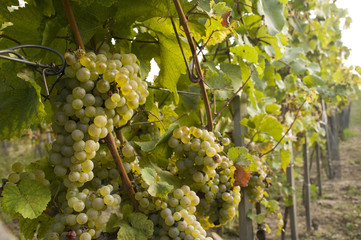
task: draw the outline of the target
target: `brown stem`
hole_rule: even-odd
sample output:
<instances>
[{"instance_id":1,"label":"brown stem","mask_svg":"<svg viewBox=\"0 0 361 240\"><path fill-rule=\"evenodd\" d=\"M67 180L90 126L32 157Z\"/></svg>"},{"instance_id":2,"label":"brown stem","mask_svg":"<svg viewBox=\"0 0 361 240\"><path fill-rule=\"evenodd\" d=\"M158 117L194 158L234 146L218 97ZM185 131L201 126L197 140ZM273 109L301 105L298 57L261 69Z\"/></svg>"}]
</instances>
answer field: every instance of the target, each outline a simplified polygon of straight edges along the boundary
<instances>
[{"instance_id":1,"label":"brown stem","mask_svg":"<svg viewBox=\"0 0 361 240\"><path fill-rule=\"evenodd\" d=\"M66 15L71 28L73 34L75 39L75 42L79 48L85 50L85 48L82 40L80 34L73 12L70 5L69 0L62 0L63 5L65 10Z\"/></svg>"},{"instance_id":2,"label":"brown stem","mask_svg":"<svg viewBox=\"0 0 361 240\"><path fill-rule=\"evenodd\" d=\"M126 191L127 191L135 209L138 210L138 203L136 199L135 198L135 193L134 189L125 169L121 158L116 147L114 137L112 133L110 132L105 138L106 145L107 145L112 155L122 179L123 186L125 190Z\"/></svg>"},{"instance_id":3,"label":"brown stem","mask_svg":"<svg viewBox=\"0 0 361 240\"><path fill-rule=\"evenodd\" d=\"M186 15L186 19L188 19L190 14L198 7L201 2L201 0L198 0L194 6L193 5L192 9L190 9Z\"/></svg>"},{"instance_id":4,"label":"brown stem","mask_svg":"<svg viewBox=\"0 0 361 240\"><path fill-rule=\"evenodd\" d=\"M286 132L273 148L260 156L261 157L262 157L268 154L276 149L277 147L288 133L292 128L294 124L298 117L299 113L306 101L306 99L305 99L301 106L298 109L294 119L290 126L287 130Z\"/></svg>"},{"instance_id":5,"label":"brown stem","mask_svg":"<svg viewBox=\"0 0 361 240\"><path fill-rule=\"evenodd\" d=\"M246 85L249 80L250 79L253 72L251 70L251 72L248 78L245 82L232 96L226 103L215 115L213 121L215 121L225 109L225 108L229 106L232 101L237 95Z\"/></svg>"},{"instance_id":6,"label":"brown stem","mask_svg":"<svg viewBox=\"0 0 361 240\"><path fill-rule=\"evenodd\" d=\"M211 34L210 35L207 40L202 46L198 47L199 49L198 54L197 54L198 56L207 45L213 34L217 31L219 30L213 30Z\"/></svg>"},{"instance_id":7,"label":"brown stem","mask_svg":"<svg viewBox=\"0 0 361 240\"><path fill-rule=\"evenodd\" d=\"M204 104L206 109L207 121L207 127L208 131L213 131L214 126L213 125L212 115L209 101L205 86L203 73L201 67L197 54L197 50L192 38L190 30L188 25L188 21L184 13L181 5L179 1L180 0L173 0L175 6L180 20L180 25L182 26L188 41L192 53L193 59L195 63L196 68L198 77L200 80L199 82L203 98Z\"/></svg>"}]
</instances>

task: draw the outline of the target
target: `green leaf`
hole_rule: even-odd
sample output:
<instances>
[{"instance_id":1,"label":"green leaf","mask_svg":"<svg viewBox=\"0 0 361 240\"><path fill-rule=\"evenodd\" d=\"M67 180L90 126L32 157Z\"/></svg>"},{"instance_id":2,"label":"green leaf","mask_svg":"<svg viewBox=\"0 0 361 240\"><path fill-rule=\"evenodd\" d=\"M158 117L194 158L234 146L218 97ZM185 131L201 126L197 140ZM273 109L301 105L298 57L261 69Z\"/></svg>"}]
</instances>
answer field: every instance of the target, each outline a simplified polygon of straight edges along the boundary
<instances>
[{"instance_id":1,"label":"green leaf","mask_svg":"<svg viewBox=\"0 0 361 240\"><path fill-rule=\"evenodd\" d=\"M267 204L269 214L270 213L272 213L276 212L280 210L280 207L278 201L274 200L269 200Z\"/></svg>"},{"instance_id":2,"label":"green leaf","mask_svg":"<svg viewBox=\"0 0 361 240\"><path fill-rule=\"evenodd\" d=\"M11 12L8 12L7 5L2 2L0 8L0 15L4 22L10 22L13 24L5 28L3 33L11 38L19 40L23 44L40 44L42 36L43 28L42 24L43 22L43 15L41 9L33 5L26 4L26 7L20 8ZM5 38L0 38L0 43L1 49L13 46L17 43Z\"/></svg>"},{"instance_id":3,"label":"green leaf","mask_svg":"<svg viewBox=\"0 0 361 240\"><path fill-rule=\"evenodd\" d=\"M266 215L264 212L263 214L259 214L255 216L255 220L258 224L262 224L264 222Z\"/></svg>"},{"instance_id":4,"label":"green leaf","mask_svg":"<svg viewBox=\"0 0 361 240\"><path fill-rule=\"evenodd\" d=\"M270 104L266 105L265 109L268 114L278 113L281 107L279 105L275 104Z\"/></svg>"},{"instance_id":5,"label":"green leaf","mask_svg":"<svg viewBox=\"0 0 361 240\"><path fill-rule=\"evenodd\" d=\"M140 142L136 141L135 144L138 144L136 145L140 146L141 150L147 152L151 151L156 147L157 141L155 140L153 140L151 141Z\"/></svg>"},{"instance_id":6,"label":"green leaf","mask_svg":"<svg viewBox=\"0 0 361 240\"><path fill-rule=\"evenodd\" d=\"M237 91L243 84L242 74L240 66L238 65L226 63L222 63L220 66L220 68L231 80L234 91Z\"/></svg>"},{"instance_id":7,"label":"green leaf","mask_svg":"<svg viewBox=\"0 0 361 240\"><path fill-rule=\"evenodd\" d=\"M137 212L138 213L134 213L129 216L129 221L131 225L132 226L136 228L140 231L147 237L152 235L153 233L153 225L152 221L148 219L148 218L145 214Z\"/></svg>"},{"instance_id":8,"label":"green leaf","mask_svg":"<svg viewBox=\"0 0 361 240\"><path fill-rule=\"evenodd\" d=\"M174 125L170 127L169 127L165 133L160 137L158 141L137 142L134 143L140 146L142 151L149 152L153 150L158 146L161 144L166 143L167 145L168 140L172 135L174 130L179 127L177 126L179 125Z\"/></svg>"},{"instance_id":9,"label":"green leaf","mask_svg":"<svg viewBox=\"0 0 361 240\"><path fill-rule=\"evenodd\" d=\"M239 46L231 47L230 50L231 52L240 57L247 60L248 61L253 63L257 63L258 61L258 54L257 50L253 47L249 45L237 45Z\"/></svg>"},{"instance_id":10,"label":"green leaf","mask_svg":"<svg viewBox=\"0 0 361 240\"><path fill-rule=\"evenodd\" d=\"M128 217L129 222L123 221L122 220L118 226L120 227L120 228L117 234L117 239L120 240L147 240L153 233L153 222L147 218L147 216L142 213L133 213Z\"/></svg>"},{"instance_id":11,"label":"green leaf","mask_svg":"<svg viewBox=\"0 0 361 240\"><path fill-rule=\"evenodd\" d=\"M52 218L48 215L43 213L43 214L38 217L34 219L25 218L21 217L20 218L19 224L21 233L24 235L25 239L33 239L36 232L37 234L37 239L42 239L51 226L53 222L53 218Z\"/></svg>"},{"instance_id":12,"label":"green leaf","mask_svg":"<svg viewBox=\"0 0 361 240\"><path fill-rule=\"evenodd\" d=\"M248 127L248 128L255 129L257 134L266 134L273 137L276 141L278 141L282 138L283 128L281 123L274 117L269 115L263 114L259 114L250 119L245 118L241 120L241 124Z\"/></svg>"},{"instance_id":13,"label":"green leaf","mask_svg":"<svg viewBox=\"0 0 361 240\"><path fill-rule=\"evenodd\" d=\"M261 123L259 129L258 127L258 132L265 133L271 136L277 141L279 141L282 137L283 129L282 125L275 117L267 115L267 116L264 117Z\"/></svg>"},{"instance_id":14,"label":"green leaf","mask_svg":"<svg viewBox=\"0 0 361 240\"><path fill-rule=\"evenodd\" d=\"M295 48L287 48L285 49L286 53L281 58L283 62L289 63L300 57L303 52L304 52L302 48L297 48L293 47Z\"/></svg>"},{"instance_id":15,"label":"green leaf","mask_svg":"<svg viewBox=\"0 0 361 240\"><path fill-rule=\"evenodd\" d=\"M281 167L283 171L287 171L286 170L291 160L291 152L286 150L283 150L283 148L280 152L281 156Z\"/></svg>"},{"instance_id":16,"label":"green leaf","mask_svg":"<svg viewBox=\"0 0 361 240\"><path fill-rule=\"evenodd\" d=\"M315 75L309 75L303 78L303 82L305 83L307 87L311 88L319 85L324 85L324 80L319 77Z\"/></svg>"},{"instance_id":17,"label":"green leaf","mask_svg":"<svg viewBox=\"0 0 361 240\"><path fill-rule=\"evenodd\" d=\"M15 63L2 63L0 71L0 123L0 140L7 139L14 137L20 137L22 134L24 129L29 127L33 124L37 124L43 119L46 114L44 109L44 105L41 101L40 90L40 86L37 85L33 79L34 77L33 73L29 71L24 71L17 76L15 75L18 70L15 66Z\"/></svg>"},{"instance_id":18,"label":"green leaf","mask_svg":"<svg viewBox=\"0 0 361 240\"><path fill-rule=\"evenodd\" d=\"M252 155L249 153L247 148L243 147L232 147L228 150L227 154L228 158L232 161L237 165L240 166L244 166L248 167L252 165L253 161L254 160Z\"/></svg>"},{"instance_id":19,"label":"green leaf","mask_svg":"<svg viewBox=\"0 0 361 240\"><path fill-rule=\"evenodd\" d=\"M307 61L303 59L296 59L296 60L290 63L291 69L292 67L292 72L297 75L304 73L307 69L306 67Z\"/></svg>"},{"instance_id":20,"label":"green leaf","mask_svg":"<svg viewBox=\"0 0 361 240\"><path fill-rule=\"evenodd\" d=\"M49 189L45 186L40 184L37 180L25 179L27 180L22 180L18 186L9 186L5 188L2 194L3 196L1 203L5 211L10 214L19 213L25 218L33 219L41 215L41 213L45 210L47 205L51 198L51 194Z\"/></svg>"},{"instance_id":21,"label":"green leaf","mask_svg":"<svg viewBox=\"0 0 361 240\"><path fill-rule=\"evenodd\" d=\"M226 2L219 2L215 4L214 5L214 1L211 1L211 7L214 13L218 15L221 15L227 12L232 11L232 9L226 5Z\"/></svg>"},{"instance_id":22,"label":"green leaf","mask_svg":"<svg viewBox=\"0 0 361 240\"><path fill-rule=\"evenodd\" d=\"M179 46L176 38L174 35L174 31L170 20L159 22L159 18L151 18L143 23L151 30L155 32L158 38L159 42L159 50L160 56L155 59L158 64L160 68L159 76L156 81L162 86L170 90L174 95L176 103L178 103L179 99L177 92L177 83L179 79L182 74L186 74L186 66L183 59L182 53ZM190 53L189 46L185 45L183 47L187 60L191 54Z\"/></svg>"},{"instance_id":23,"label":"green leaf","mask_svg":"<svg viewBox=\"0 0 361 240\"><path fill-rule=\"evenodd\" d=\"M132 205L130 204L124 204L121 209L122 215L123 213L123 218L127 219L134 211L134 209Z\"/></svg>"},{"instance_id":24,"label":"green leaf","mask_svg":"<svg viewBox=\"0 0 361 240\"><path fill-rule=\"evenodd\" d=\"M90 40L95 34L99 34L101 31L103 36L107 33L103 26L104 26L107 20L115 15L117 8L111 8L103 6L98 3L94 3L90 6L85 8L85 7L72 6L74 13L75 18L76 18L80 34L84 44L87 44Z\"/></svg>"},{"instance_id":25,"label":"green leaf","mask_svg":"<svg viewBox=\"0 0 361 240\"><path fill-rule=\"evenodd\" d=\"M119 225L120 223L121 225L122 220L120 220L121 218L116 214L114 213L113 212L107 222L105 232L113 232ZM122 210L123 215L124 217L124 214ZM123 208L122 209L123 211Z\"/></svg>"},{"instance_id":26,"label":"green leaf","mask_svg":"<svg viewBox=\"0 0 361 240\"><path fill-rule=\"evenodd\" d=\"M274 35L281 31L286 21L285 17L284 16L284 5L280 2L276 0L262 0L262 7L265 17L265 22L268 27L269 33L272 35Z\"/></svg>"},{"instance_id":27,"label":"green leaf","mask_svg":"<svg viewBox=\"0 0 361 240\"><path fill-rule=\"evenodd\" d=\"M141 169L142 178L149 186L148 191L151 196L156 197L162 197L160 198L166 197L169 192L173 189L173 186L169 184L166 182L161 181L160 176L159 178L158 174L155 169L147 167L143 169Z\"/></svg>"},{"instance_id":28,"label":"green leaf","mask_svg":"<svg viewBox=\"0 0 361 240\"><path fill-rule=\"evenodd\" d=\"M227 155L230 160L234 162L242 155L244 155L248 153L248 149L244 147L233 147L228 150Z\"/></svg>"},{"instance_id":29,"label":"green leaf","mask_svg":"<svg viewBox=\"0 0 361 240\"><path fill-rule=\"evenodd\" d=\"M121 1L117 1L117 11L115 15L116 22L113 29L116 36L123 37L127 37L131 35L131 28L132 24L136 21L144 21L151 18L156 17L158 18L167 16L169 14L173 14L170 12L168 12L169 6L168 2L160 0L137 0L137 4L134 4L133 0L123 0Z\"/></svg>"},{"instance_id":30,"label":"green leaf","mask_svg":"<svg viewBox=\"0 0 361 240\"><path fill-rule=\"evenodd\" d=\"M151 66L150 61L155 57L159 57L159 47L157 43L156 43L156 39L148 33L141 33L136 36L136 41L132 43L131 48L132 52L136 55L139 60L140 64L140 72L142 79L146 78L150 70ZM154 41L155 43L151 43L149 42ZM139 42L141 41L148 41L146 42Z\"/></svg>"},{"instance_id":31,"label":"green leaf","mask_svg":"<svg viewBox=\"0 0 361 240\"><path fill-rule=\"evenodd\" d=\"M117 235L117 239L120 240L134 240L138 239L143 240L147 240L147 239L144 235L142 236L138 236L137 230L132 227L125 221L121 221L121 222L119 225L120 228L119 229ZM137 238L138 237L140 238Z\"/></svg>"},{"instance_id":32,"label":"green leaf","mask_svg":"<svg viewBox=\"0 0 361 240\"><path fill-rule=\"evenodd\" d=\"M219 89L223 89L228 87L230 86L232 82L230 78L225 75L222 71L218 70L213 62L208 62L203 64L206 66L207 72L206 70L205 80L207 84L208 85L213 88Z\"/></svg>"}]
</instances>

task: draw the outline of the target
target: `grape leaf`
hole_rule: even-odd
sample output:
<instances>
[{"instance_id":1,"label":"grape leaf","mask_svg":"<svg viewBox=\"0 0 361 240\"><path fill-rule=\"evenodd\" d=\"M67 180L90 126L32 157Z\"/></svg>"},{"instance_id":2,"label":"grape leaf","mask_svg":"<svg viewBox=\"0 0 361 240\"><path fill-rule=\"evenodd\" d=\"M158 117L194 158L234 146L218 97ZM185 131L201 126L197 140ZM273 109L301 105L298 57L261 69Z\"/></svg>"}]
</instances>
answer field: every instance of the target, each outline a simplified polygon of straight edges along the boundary
<instances>
[{"instance_id":1,"label":"grape leaf","mask_svg":"<svg viewBox=\"0 0 361 240\"><path fill-rule=\"evenodd\" d=\"M32 239L34 238L34 234L37 233L37 239L42 239L45 235L45 234L51 226L53 222L53 218L52 218L48 215L43 213L43 214L38 217L34 219L30 219L21 217L20 218L19 224L21 233L24 235L25 239ZM38 228L39 225L39 230Z\"/></svg>"},{"instance_id":2,"label":"grape leaf","mask_svg":"<svg viewBox=\"0 0 361 240\"><path fill-rule=\"evenodd\" d=\"M105 232L112 232L116 229L115 228L119 226L120 223L121 225L121 220L120 220L121 218L116 214L114 213L113 212L107 222L105 230Z\"/></svg>"},{"instance_id":3,"label":"grape leaf","mask_svg":"<svg viewBox=\"0 0 361 240\"><path fill-rule=\"evenodd\" d=\"M263 12L265 16L265 22L268 27L268 30L271 35L275 35L276 33L280 32L285 24L286 20L284 16L284 5L280 2L277 0L262 0L262 6Z\"/></svg>"},{"instance_id":4,"label":"grape leaf","mask_svg":"<svg viewBox=\"0 0 361 240\"><path fill-rule=\"evenodd\" d=\"M281 168L283 171L287 171L286 170L288 166L291 161L291 152L286 150L281 149L283 150L280 151L281 157Z\"/></svg>"},{"instance_id":5,"label":"grape leaf","mask_svg":"<svg viewBox=\"0 0 361 240\"><path fill-rule=\"evenodd\" d=\"M234 91L236 91L243 85L242 78L242 74L240 66L238 65L226 63L222 63L220 66L220 69L232 80L232 84Z\"/></svg>"},{"instance_id":6,"label":"grape leaf","mask_svg":"<svg viewBox=\"0 0 361 240\"><path fill-rule=\"evenodd\" d=\"M117 234L117 239L122 240L147 240L153 233L153 222L147 218L147 216L141 213L133 213L128 217L129 222L123 220L119 225L120 228Z\"/></svg>"},{"instance_id":7,"label":"grape leaf","mask_svg":"<svg viewBox=\"0 0 361 240\"><path fill-rule=\"evenodd\" d=\"M151 196L158 197L165 197L173 188L174 187L166 182L162 181L161 180L159 176L155 169L147 167L143 169L141 169L142 178L149 186L149 187L148 191Z\"/></svg>"},{"instance_id":8,"label":"grape leaf","mask_svg":"<svg viewBox=\"0 0 361 240\"><path fill-rule=\"evenodd\" d=\"M280 122L278 122L276 118L272 116L268 116L267 114L262 120L258 129L258 132L265 133L271 136L277 141L279 141L282 137L283 128Z\"/></svg>"},{"instance_id":9,"label":"grape leaf","mask_svg":"<svg viewBox=\"0 0 361 240\"><path fill-rule=\"evenodd\" d=\"M309 75L303 78L303 82L305 83L307 87L312 88L310 87L314 87L318 85L324 85L324 80L319 77L315 75Z\"/></svg>"},{"instance_id":10,"label":"grape leaf","mask_svg":"<svg viewBox=\"0 0 361 240\"><path fill-rule=\"evenodd\" d=\"M257 63L258 61L258 54L257 50L253 47L249 45L237 45L239 46L229 48L231 49L229 50L236 55L250 62Z\"/></svg>"},{"instance_id":11,"label":"grape leaf","mask_svg":"<svg viewBox=\"0 0 361 240\"><path fill-rule=\"evenodd\" d=\"M148 239L144 236L136 236L138 235L136 230L130 226L127 222L123 221L120 222L119 227L120 227L117 234L117 239L120 240L134 240L136 239L144 240Z\"/></svg>"},{"instance_id":12,"label":"grape leaf","mask_svg":"<svg viewBox=\"0 0 361 240\"><path fill-rule=\"evenodd\" d=\"M159 46L160 56L155 58L160 68L159 75L157 79L161 86L166 88L170 90L174 95L176 103L178 103L179 99L177 92L177 83L181 75L182 74L186 74L186 68L181 51L176 38L174 35L174 31L170 20L159 22L159 18L151 18L143 23L151 30L155 32L158 38L159 42ZM188 60L190 54L191 56L189 46L184 44L183 49Z\"/></svg>"},{"instance_id":13,"label":"grape leaf","mask_svg":"<svg viewBox=\"0 0 361 240\"><path fill-rule=\"evenodd\" d=\"M242 166L238 166L240 167L237 167L235 172L234 173L234 178L235 180L233 185L235 186L246 187L248 186L248 182L250 178L251 174L251 171L246 171L244 167Z\"/></svg>"},{"instance_id":14,"label":"grape leaf","mask_svg":"<svg viewBox=\"0 0 361 240\"><path fill-rule=\"evenodd\" d=\"M4 189L2 194L3 196L1 203L5 211L10 214L19 213L25 218L33 219L41 215L41 213L45 210L47 205L51 198L51 194L49 189L45 186L40 184L37 180L27 179L26 180L22 180L18 186L9 186Z\"/></svg>"},{"instance_id":15,"label":"grape leaf","mask_svg":"<svg viewBox=\"0 0 361 240\"><path fill-rule=\"evenodd\" d=\"M27 4L26 7L20 8L11 12L7 9L7 5L2 2L0 6L0 15L4 20L4 22L10 22L13 24L7 27L2 31L5 35L22 42L20 44L36 44L41 42L42 33L44 28L42 25L44 19L44 15L42 14L41 9L33 5ZM0 44L2 49L16 45L17 43L8 39L4 38L0 38Z\"/></svg>"},{"instance_id":16,"label":"grape leaf","mask_svg":"<svg viewBox=\"0 0 361 240\"><path fill-rule=\"evenodd\" d=\"M138 213L133 213L129 216L129 220L130 224L138 230L142 232L147 237L152 235L153 233L153 225L152 221L148 219L148 217L144 214L137 212Z\"/></svg>"},{"instance_id":17,"label":"grape leaf","mask_svg":"<svg viewBox=\"0 0 361 240\"><path fill-rule=\"evenodd\" d=\"M172 136L174 129L178 128L178 125L174 125L170 127L169 127L165 133L160 137L158 141L137 142L134 143L140 146L142 151L149 152L153 150L158 146L161 144L165 143L167 144L168 139Z\"/></svg>"},{"instance_id":18,"label":"grape leaf","mask_svg":"<svg viewBox=\"0 0 361 240\"><path fill-rule=\"evenodd\" d=\"M150 62L154 57L159 56L159 48L157 44L157 40L152 36L148 33L141 33L136 36L137 41L133 42L132 47L131 45L132 51L135 54L139 60L140 64L140 73L142 78L146 78L148 74L151 69L151 65ZM145 42L140 42L140 41L144 41Z\"/></svg>"},{"instance_id":19,"label":"grape leaf","mask_svg":"<svg viewBox=\"0 0 361 240\"><path fill-rule=\"evenodd\" d=\"M13 74L19 71L16 67L15 63L12 62L8 63L2 63L0 71L0 116L0 140L7 139L14 137L19 137L23 134L23 129L30 127L33 124L39 123L46 115L43 104L41 101L40 90L40 86L37 85L33 79L33 73L27 70L26 70L16 76Z\"/></svg>"}]
</instances>

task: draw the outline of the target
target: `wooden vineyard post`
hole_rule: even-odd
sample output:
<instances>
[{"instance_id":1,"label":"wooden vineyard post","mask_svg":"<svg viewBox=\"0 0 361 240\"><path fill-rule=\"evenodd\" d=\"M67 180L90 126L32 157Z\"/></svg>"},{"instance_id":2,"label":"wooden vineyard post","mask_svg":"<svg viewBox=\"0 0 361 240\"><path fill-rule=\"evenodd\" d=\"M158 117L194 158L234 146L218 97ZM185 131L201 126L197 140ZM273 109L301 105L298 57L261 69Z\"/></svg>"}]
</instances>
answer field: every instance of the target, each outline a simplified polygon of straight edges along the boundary
<instances>
[{"instance_id":1,"label":"wooden vineyard post","mask_svg":"<svg viewBox=\"0 0 361 240\"><path fill-rule=\"evenodd\" d=\"M252 210L252 205L249 200L246 189L242 188L241 192L242 198L238 208L239 214L239 222L240 240L253 240L254 236L252 220L247 217L248 212ZM233 102L234 114L234 138L235 146L243 146L244 144L243 138L240 135L246 133L247 129L240 124L241 119L246 116L247 110L247 102L246 95L242 93L242 97L236 96Z\"/></svg>"},{"instance_id":2,"label":"wooden vineyard post","mask_svg":"<svg viewBox=\"0 0 361 240\"><path fill-rule=\"evenodd\" d=\"M328 116L328 119L326 127L327 147L328 154L331 162L331 166L332 168L330 172L329 178L332 179L341 179L341 164L339 150L339 135L336 110L333 110L331 116Z\"/></svg>"},{"instance_id":3,"label":"wooden vineyard post","mask_svg":"<svg viewBox=\"0 0 361 240\"><path fill-rule=\"evenodd\" d=\"M321 165L321 156L320 147L318 143L316 143L316 156L317 172L318 188L318 195L321 196L322 196L322 182Z\"/></svg>"},{"instance_id":4,"label":"wooden vineyard post","mask_svg":"<svg viewBox=\"0 0 361 240\"><path fill-rule=\"evenodd\" d=\"M291 238L293 240L297 240L299 239L298 235L297 220L297 204L296 195L295 191L293 191L292 196L292 206L288 207L288 211L290 218ZM289 166L287 168L287 180L292 189L295 190L294 171L294 155L291 141L290 144L291 158Z\"/></svg>"},{"instance_id":5,"label":"wooden vineyard post","mask_svg":"<svg viewBox=\"0 0 361 240\"><path fill-rule=\"evenodd\" d=\"M8 140L4 139L6 140L2 141L3 148L3 152L5 156L9 156L9 155Z\"/></svg>"},{"instance_id":6,"label":"wooden vineyard post","mask_svg":"<svg viewBox=\"0 0 361 240\"><path fill-rule=\"evenodd\" d=\"M307 232L309 233L311 230L311 220L310 201L310 183L309 168L308 149L308 143L306 133L305 135L305 142L303 146L303 150L304 170L304 202L306 213L306 220Z\"/></svg>"}]
</instances>

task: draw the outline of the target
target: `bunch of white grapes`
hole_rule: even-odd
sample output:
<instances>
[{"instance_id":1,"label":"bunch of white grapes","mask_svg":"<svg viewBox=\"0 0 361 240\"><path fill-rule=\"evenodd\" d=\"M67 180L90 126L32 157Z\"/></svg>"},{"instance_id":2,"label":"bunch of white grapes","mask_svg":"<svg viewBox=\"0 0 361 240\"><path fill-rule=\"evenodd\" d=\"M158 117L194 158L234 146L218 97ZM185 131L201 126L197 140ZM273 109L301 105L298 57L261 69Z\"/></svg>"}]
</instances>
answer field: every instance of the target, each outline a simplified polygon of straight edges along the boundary
<instances>
[{"instance_id":1,"label":"bunch of white grapes","mask_svg":"<svg viewBox=\"0 0 361 240\"><path fill-rule=\"evenodd\" d=\"M149 94L146 82L139 77L139 68L137 57L133 54L126 54L110 53L110 47L106 44L102 44L99 53L87 52L80 50L65 53L65 59L67 63L65 70L65 77L61 79L58 85L58 94L50 100L54 113L52 117L53 123L53 131L58 135L49 153L49 161L54 167L54 174L62 180L62 186L58 197L58 202L63 202L61 213L56 216L56 220L47 234L47 239L70 239L89 240L99 237L107 221L106 213L115 207L119 207L121 200L119 188L122 183L121 179L109 152L101 150L100 139L104 138L117 127L125 125L133 116L137 108L146 102L146 98ZM135 151L126 146L122 153L129 158ZM127 169L131 168L128 162ZM116 143L119 147L119 139Z\"/></svg>"},{"instance_id":2,"label":"bunch of white grapes","mask_svg":"<svg viewBox=\"0 0 361 240\"><path fill-rule=\"evenodd\" d=\"M194 127L189 127L183 126L174 130L172 137L168 140L168 144L174 151L173 161L169 166L170 171L185 181L191 177L192 181L190 184L191 189L196 192L200 198L200 202L195 213L204 228L206 228L223 225L233 218L236 214L236 208L241 200L239 187L233 187L235 166L233 166L233 162L223 155L223 148L231 142L228 138L223 138L219 132L211 132Z\"/></svg>"}]
</instances>

